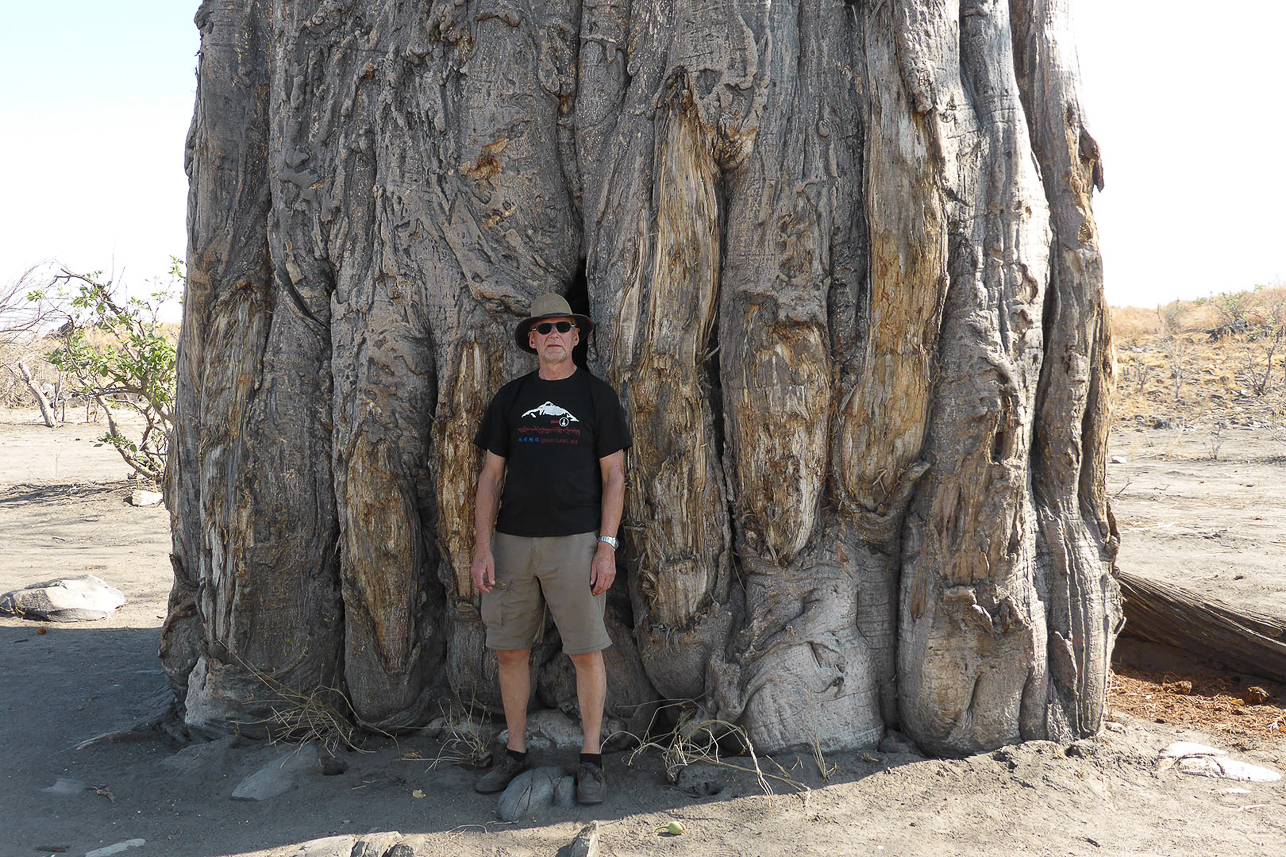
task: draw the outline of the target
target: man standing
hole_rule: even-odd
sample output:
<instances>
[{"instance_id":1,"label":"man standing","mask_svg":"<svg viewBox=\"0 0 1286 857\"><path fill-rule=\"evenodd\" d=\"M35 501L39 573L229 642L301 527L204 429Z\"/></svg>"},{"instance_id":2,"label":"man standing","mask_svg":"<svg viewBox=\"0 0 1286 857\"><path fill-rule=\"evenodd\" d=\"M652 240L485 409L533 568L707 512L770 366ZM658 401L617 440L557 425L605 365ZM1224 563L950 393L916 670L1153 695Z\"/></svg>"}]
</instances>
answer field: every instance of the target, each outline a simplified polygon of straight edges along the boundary
<instances>
[{"instance_id":1,"label":"man standing","mask_svg":"<svg viewBox=\"0 0 1286 857\"><path fill-rule=\"evenodd\" d=\"M492 399L474 442L487 452L477 485L472 583L482 594L482 616L487 628L487 646L496 651L502 700L509 736L506 755L475 784L480 793L497 793L528 766L525 739L530 650L541 634L547 604L574 666L584 742L576 775L578 803L601 803L606 792L599 741L607 682L601 651L611 644L603 622L606 594L616 575L615 553L624 500L624 457L631 440L618 397L607 383L574 365L572 354L581 337L594 329L589 317L572 313L564 297L548 293L534 300L529 317L518 324L514 336L520 348L538 356L538 370L507 383Z\"/></svg>"}]
</instances>

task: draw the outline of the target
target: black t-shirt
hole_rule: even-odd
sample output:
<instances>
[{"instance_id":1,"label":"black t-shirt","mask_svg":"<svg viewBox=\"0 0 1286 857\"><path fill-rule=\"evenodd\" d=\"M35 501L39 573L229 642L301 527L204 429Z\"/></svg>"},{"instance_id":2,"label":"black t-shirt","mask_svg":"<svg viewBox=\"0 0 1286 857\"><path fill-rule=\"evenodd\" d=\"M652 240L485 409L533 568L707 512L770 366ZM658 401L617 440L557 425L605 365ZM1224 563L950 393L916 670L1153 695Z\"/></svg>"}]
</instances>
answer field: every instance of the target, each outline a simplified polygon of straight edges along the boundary
<instances>
[{"instance_id":1,"label":"black t-shirt","mask_svg":"<svg viewBox=\"0 0 1286 857\"><path fill-rule=\"evenodd\" d=\"M475 438L476 445L506 459L506 473L495 530L511 535L531 537L560 536L596 531L601 521L601 472L599 459L631 446L631 437L616 393L606 382L580 368L567 378L554 381L542 380L536 371L507 383L494 395Z\"/></svg>"}]
</instances>

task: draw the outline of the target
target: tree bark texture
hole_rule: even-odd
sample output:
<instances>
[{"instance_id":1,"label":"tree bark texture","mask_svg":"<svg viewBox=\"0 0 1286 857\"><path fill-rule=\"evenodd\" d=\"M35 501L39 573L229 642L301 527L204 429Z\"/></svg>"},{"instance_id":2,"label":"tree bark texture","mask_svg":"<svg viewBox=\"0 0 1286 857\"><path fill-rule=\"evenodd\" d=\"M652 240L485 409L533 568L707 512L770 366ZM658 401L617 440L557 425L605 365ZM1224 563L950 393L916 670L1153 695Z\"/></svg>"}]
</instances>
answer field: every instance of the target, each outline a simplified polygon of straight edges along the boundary
<instances>
[{"instance_id":1,"label":"tree bark texture","mask_svg":"<svg viewBox=\"0 0 1286 857\"><path fill-rule=\"evenodd\" d=\"M758 748L871 746L893 725L936 753L964 753L1030 738L1070 739L1099 729L1121 602L1111 573L1117 541L1103 482L1113 362L1090 194L1102 183L1098 151L1082 120L1065 0L794 0L420 0L206 0L197 16L203 42L196 110L188 145L190 246L171 495L176 583L161 648L189 725L214 729L262 725L283 690L350 705L357 721L385 729L421 724L452 696L498 709L498 693L469 576L473 490L481 457L470 440L490 394L531 365L510 333L536 294L557 290L598 321L588 367L617 386L633 427L621 578L609 602L609 712L641 730L662 701L685 700L697 715L739 724ZM574 678L552 632L533 654L534 703L575 710Z\"/></svg>"}]
</instances>

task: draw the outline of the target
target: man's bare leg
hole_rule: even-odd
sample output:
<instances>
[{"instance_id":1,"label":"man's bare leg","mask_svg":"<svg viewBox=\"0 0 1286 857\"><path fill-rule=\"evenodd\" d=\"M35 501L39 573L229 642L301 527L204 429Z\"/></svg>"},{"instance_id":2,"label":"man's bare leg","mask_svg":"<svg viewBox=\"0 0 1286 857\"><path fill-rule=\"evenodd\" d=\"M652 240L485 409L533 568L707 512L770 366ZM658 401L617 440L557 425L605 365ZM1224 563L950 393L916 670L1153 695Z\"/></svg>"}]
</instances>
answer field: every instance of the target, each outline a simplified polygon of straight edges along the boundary
<instances>
[{"instance_id":1,"label":"man's bare leg","mask_svg":"<svg viewBox=\"0 0 1286 857\"><path fill-rule=\"evenodd\" d=\"M509 734L507 748L517 752L526 752L525 737L527 705L530 693L530 649L522 650L497 650L499 681L506 722Z\"/></svg>"},{"instance_id":2,"label":"man's bare leg","mask_svg":"<svg viewBox=\"0 0 1286 857\"><path fill-rule=\"evenodd\" d=\"M583 753L592 754L600 754L601 726L605 701L606 687L605 667L601 651L570 656L575 668L578 700L583 730Z\"/></svg>"}]
</instances>

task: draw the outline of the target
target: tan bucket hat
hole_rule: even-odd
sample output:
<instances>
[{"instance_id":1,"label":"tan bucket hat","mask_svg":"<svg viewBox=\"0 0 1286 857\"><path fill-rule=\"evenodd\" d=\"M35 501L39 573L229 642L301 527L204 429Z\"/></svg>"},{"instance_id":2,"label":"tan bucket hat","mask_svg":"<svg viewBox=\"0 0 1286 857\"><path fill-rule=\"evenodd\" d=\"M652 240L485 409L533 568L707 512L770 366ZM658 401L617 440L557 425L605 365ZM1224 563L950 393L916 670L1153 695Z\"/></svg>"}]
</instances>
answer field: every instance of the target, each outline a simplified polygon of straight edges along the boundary
<instances>
[{"instance_id":1,"label":"tan bucket hat","mask_svg":"<svg viewBox=\"0 0 1286 857\"><path fill-rule=\"evenodd\" d=\"M515 329L515 341L521 349L529 353L537 353L529 344L528 334L532 326L547 318L568 317L574 320L581 333L582 342L594 328L594 324L588 316L573 313L565 297L552 293L545 293L534 300L531 305L529 317L519 322Z\"/></svg>"}]
</instances>

